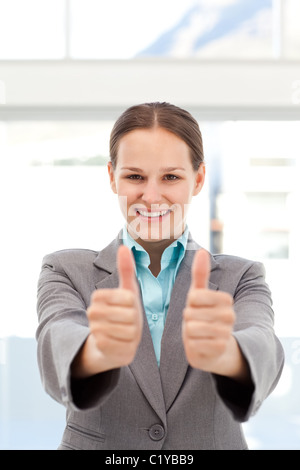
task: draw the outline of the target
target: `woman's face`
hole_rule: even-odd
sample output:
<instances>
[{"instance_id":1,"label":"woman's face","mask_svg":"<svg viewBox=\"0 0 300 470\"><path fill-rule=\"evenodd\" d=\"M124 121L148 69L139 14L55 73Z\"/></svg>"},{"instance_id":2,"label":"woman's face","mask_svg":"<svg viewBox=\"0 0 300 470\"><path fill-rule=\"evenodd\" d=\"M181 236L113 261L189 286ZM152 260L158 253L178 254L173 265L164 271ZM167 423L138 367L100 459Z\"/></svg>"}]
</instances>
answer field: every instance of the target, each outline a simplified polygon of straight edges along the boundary
<instances>
[{"instance_id":1,"label":"woman's face","mask_svg":"<svg viewBox=\"0 0 300 470\"><path fill-rule=\"evenodd\" d=\"M110 162L108 166L109 175L112 189L118 196L121 209L126 220L129 233L138 242L144 241L148 242L164 240L171 242L182 234L185 228L185 222L188 206L193 196L199 193L203 185L205 176L205 167L202 163L198 171L193 169L188 145L181 139L167 130L158 127L153 129L140 129L134 130L122 137L119 143L116 166L114 171Z\"/></svg>"}]
</instances>

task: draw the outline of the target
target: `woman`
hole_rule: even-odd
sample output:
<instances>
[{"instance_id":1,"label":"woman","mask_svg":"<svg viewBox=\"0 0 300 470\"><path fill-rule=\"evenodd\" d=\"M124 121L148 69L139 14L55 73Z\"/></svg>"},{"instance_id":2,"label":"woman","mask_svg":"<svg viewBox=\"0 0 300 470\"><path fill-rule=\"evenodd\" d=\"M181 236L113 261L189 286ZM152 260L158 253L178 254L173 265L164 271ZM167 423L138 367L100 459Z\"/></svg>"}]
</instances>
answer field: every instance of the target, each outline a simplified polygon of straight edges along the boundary
<instances>
[{"instance_id":1,"label":"woman","mask_svg":"<svg viewBox=\"0 0 300 470\"><path fill-rule=\"evenodd\" d=\"M147 449L151 450L188 449L247 449L240 422L247 421L277 384L283 367L283 350L274 333L270 293L264 279L264 270L262 264L231 256L212 255L198 246L189 233L186 223L187 209L193 197L201 191L206 177L201 134L196 120L186 111L168 103L149 103L131 107L120 116L111 133L108 171L112 190L117 194L126 223L119 236L100 252L85 250L65 250L45 257L39 282L38 299L39 326L37 331L39 367L46 392L67 407L67 422L59 449Z\"/></svg>"}]
</instances>

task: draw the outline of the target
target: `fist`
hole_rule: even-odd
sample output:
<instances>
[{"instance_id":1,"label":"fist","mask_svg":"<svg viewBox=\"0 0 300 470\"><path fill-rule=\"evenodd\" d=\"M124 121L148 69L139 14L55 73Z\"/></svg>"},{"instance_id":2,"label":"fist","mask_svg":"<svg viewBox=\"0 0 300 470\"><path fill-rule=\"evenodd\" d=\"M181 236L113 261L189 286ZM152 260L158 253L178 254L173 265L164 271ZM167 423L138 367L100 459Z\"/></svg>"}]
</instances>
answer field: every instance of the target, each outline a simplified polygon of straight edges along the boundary
<instances>
[{"instance_id":1,"label":"fist","mask_svg":"<svg viewBox=\"0 0 300 470\"><path fill-rule=\"evenodd\" d=\"M187 359L191 366L200 369L211 372L221 373L224 361L232 345L232 331L235 319L235 315L233 307L233 298L226 292L208 290L208 283L210 272L210 260L208 252L204 250L199 250L196 254L193 262L191 286L188 293L186 305L183 314L183 323L182 334L184 347Z\"/></svg>"},{"instance_id":2,"label":"fist","mask_svg":"<svg viewBox=\"0 0 300 470\"><path fill-rule=\"evenodd\" d=\"M87 311L91 335L105 365L107 369L117 368L131 363L134 358L141 339L142 331L142 311L138 286L135 274L135 266L132 252L126 246L122 245L118 250L117 259L119 278L119 287L115 289L101 289L97 290L92 294L91 303Z\"/></svg>"}]
</instances>

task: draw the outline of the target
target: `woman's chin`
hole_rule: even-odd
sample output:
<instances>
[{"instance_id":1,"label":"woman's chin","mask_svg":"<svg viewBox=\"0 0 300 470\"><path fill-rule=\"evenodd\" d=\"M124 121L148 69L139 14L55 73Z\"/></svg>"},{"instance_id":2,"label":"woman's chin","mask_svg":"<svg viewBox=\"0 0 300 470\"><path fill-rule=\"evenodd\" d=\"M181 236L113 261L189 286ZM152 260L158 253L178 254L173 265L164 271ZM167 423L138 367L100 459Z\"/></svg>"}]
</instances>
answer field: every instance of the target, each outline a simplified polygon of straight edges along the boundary
<instances>
[{"instance_id":1,"label":"woman's chin","mask_svg":"<svg viewBox=\"0 0 300 470\"><path fill-rule=\"evenodd\" d=\"M177 238L181 236L184 230L181 225L174 230L174 227L170 227L170 224L166 225L153 223L149 224L138 223L138 225L135 220L134 223L130 223L127 227L130 234L134 240L142 240L146 242L156 242L165 240L165 241L169 240L172 241Z\"/></svg>"}]
</instances>

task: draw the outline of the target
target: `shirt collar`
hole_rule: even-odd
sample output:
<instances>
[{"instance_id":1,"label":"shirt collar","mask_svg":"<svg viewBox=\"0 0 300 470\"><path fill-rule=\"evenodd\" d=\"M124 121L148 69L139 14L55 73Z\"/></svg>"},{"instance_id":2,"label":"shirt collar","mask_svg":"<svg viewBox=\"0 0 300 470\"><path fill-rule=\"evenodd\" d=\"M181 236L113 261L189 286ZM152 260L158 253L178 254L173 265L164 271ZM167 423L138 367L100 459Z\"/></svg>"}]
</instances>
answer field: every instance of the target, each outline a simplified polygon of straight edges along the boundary
<instances>
[{"instance_id":1,"label":"shirt collar","mask_svg":"<svg viewBox=\"0 0 300 470\"><path fill-rule=\"evenodd\" d=\"M182 235L164 250L162 257L161 267L162 269L173 259L179 259L180 257L180 262L185 254L188 238L189 230L187 226ZM141 245L134 240L128 232L126 226L124 226L122 236L124 246L125 245L132 250L136 261L148 266L150 263L150 259L148 254Z\"/></svg>"}]
</instances>

